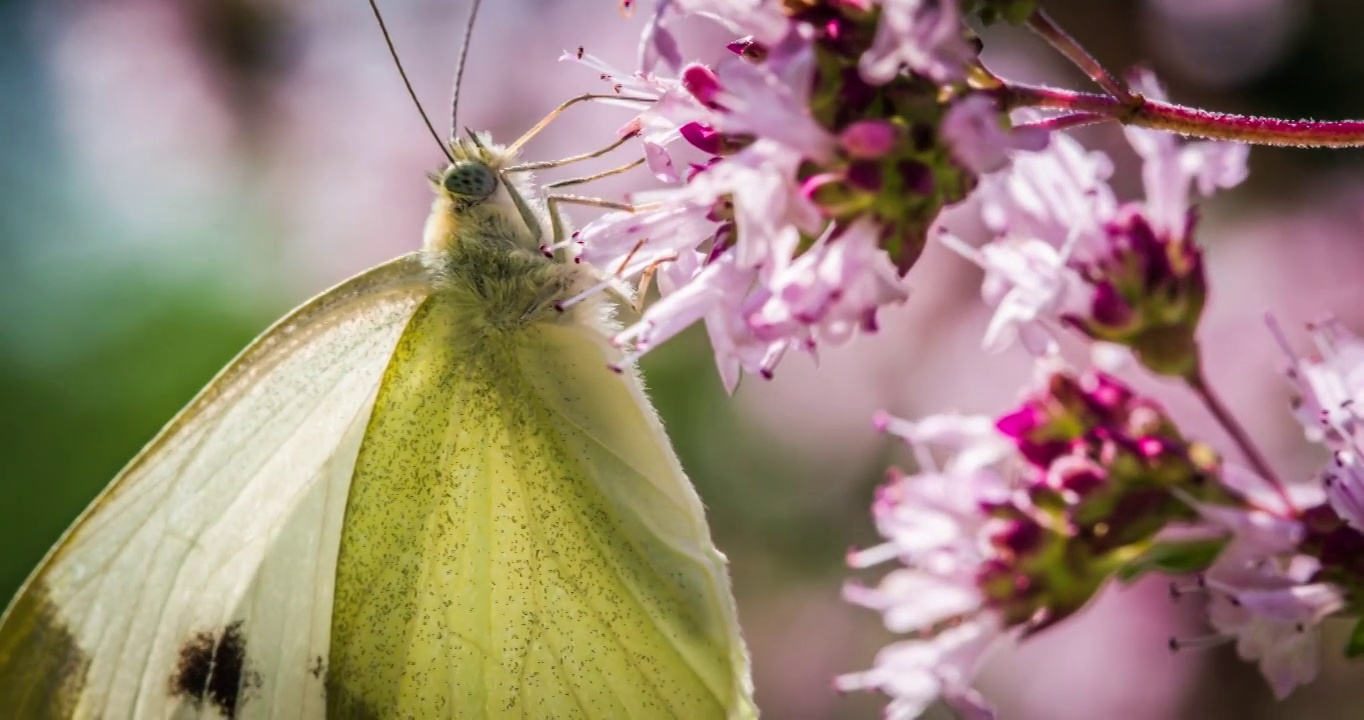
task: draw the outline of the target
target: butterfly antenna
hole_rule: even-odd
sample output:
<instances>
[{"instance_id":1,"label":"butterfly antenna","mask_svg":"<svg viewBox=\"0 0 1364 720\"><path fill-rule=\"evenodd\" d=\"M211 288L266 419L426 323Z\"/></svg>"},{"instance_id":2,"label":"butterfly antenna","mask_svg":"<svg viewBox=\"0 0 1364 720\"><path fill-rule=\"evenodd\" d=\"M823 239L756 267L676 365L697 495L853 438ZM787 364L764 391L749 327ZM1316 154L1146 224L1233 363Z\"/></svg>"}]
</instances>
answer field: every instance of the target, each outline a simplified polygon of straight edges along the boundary
<instances>
[{"instance_id":1,"label":"butterfly antenna","mask_svg":"<svg viewBox=\"0 0 1364 720\"><path fill-rule=\"evenodd\" d=\"M369 4L372 10L391 56L406 88L408 93L422 118L431 135L441 148L442 152L453 165L455 161L446 144L442 139L424 110L401 62L391 37L375 0L369 0Z\"/></svg>"},{"instance_id":2,"label":"butterfly antenna","mask_svg":"<svg viewBox=\"0 0 1364 720\"><path fill-rule=\"evenodd\" d=\"M455 139L458 127L458 108L460 91L462 84L462 80L476 19L481 5L481 0L473 0L461 43L461 47L456 69L451 104L451 125L450 136L451 142Z\"/></svg>"}]
</instances>

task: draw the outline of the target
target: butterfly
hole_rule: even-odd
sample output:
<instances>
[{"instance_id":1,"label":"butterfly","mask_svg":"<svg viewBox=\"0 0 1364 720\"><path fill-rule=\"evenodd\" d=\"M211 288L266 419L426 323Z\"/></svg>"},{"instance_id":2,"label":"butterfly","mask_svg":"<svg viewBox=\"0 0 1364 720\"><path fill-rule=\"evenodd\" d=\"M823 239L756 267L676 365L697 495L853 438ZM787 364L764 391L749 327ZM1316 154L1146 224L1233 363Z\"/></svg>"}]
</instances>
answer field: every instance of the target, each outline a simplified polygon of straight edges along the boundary
<instances>
[{"instance_id":1,"label":"butterfly","mask_svg":"<svg viewBox=\"0 0 1364 720\"><path fill-rule=\"evenodd\" d=\"M279 717L632 717L753 718L749 666L723 557L711 541L700 500L686 477L636 372L611 343L610 298L589 291L605 282L596 271L541 248L564 234L554 196L532 183L529 172L555 163L518 163L519 147L574 99L509 146L475 133L442 142L449 166L432 177L436 197L420 249L367 271L311 299L259 336L133 459L58 542L0 618L0 708L11 717Z\"/></svg>"}]
</instances>

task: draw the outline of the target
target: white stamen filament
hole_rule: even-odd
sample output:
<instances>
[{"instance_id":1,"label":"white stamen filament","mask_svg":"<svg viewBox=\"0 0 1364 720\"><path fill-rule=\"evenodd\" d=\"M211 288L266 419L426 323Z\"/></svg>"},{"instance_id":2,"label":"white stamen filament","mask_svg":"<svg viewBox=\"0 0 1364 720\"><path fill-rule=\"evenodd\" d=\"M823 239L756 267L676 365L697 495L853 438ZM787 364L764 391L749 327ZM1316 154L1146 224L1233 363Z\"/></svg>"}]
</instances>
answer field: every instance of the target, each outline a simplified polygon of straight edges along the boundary
<instances>
[{"instance_id":1,"label":"white stamen filament","mask_svg":"<svg viewBox=\"0 0 1364 720\"><path fill-rule=\"evenodd\" d=\"M1169 649L1173 652L1180 652L1188 650L1202 651L1214 648L1233 640L1235 636L1220 634L1211 634L1203 636L1183 639L1171 637L1168 642Z\"/></svg>"}]
</instances>

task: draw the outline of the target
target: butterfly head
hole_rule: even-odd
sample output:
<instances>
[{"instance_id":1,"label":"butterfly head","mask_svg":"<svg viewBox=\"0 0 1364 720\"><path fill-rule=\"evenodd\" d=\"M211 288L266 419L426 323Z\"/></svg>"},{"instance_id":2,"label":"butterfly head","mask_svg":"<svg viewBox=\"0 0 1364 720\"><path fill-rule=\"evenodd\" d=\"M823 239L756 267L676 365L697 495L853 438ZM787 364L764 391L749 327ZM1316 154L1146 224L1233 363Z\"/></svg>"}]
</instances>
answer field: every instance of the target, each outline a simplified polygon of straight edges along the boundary
<instances>
[{"instance_id":1,"label":"butterfly head","mask_svg":"<svg viewBox=\"0 0 1364 720\"><path fill-rule=\"evenodd\" d=\"M545 222L538 198L528 173L508 171L515 161L515 152L490 142L485 135L470 133L449 143L450 162L445 169L430 176L436 199L427 227L425 249L442 251L462 242L493 242L537 252L545 232Z\"/></svg>"},{"instance_id":2,"label":"butterfly head","mask_svg":"<svg viewBox=\"0 0 1364 720\"><path fill-rule=\"evenodd\" d=\"M487 136L469 132L467 137L453 140L449 143L450 164L441 172L430 176L438 194L449 199L459 206L468 207L486 201L493 195L504 180L502 171L512 161L513 155L501 146L490 143Z\"/></svg>"},{"instance_id":3,"label":"butterfly head","mask_svg":"<svg viewBox=\"0 0 1364 720\"><path fill-rule=\"evenodd\" d=\"M458 160L446 169L440 178L441 189L456 201L469 204L480 202L492 195L498 187L498 175L491 167L477 160Z\"/></svg>"}]
</instances>

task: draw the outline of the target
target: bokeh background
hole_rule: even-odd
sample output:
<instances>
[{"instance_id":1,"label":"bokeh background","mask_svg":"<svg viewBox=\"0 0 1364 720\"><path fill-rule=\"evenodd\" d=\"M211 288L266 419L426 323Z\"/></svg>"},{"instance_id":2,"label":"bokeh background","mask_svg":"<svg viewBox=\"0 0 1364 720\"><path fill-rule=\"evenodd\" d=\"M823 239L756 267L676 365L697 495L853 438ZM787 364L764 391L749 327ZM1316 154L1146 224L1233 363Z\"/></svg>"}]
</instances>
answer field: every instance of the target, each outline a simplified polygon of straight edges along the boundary
<instances>
[{"instance_id":1,"label":"bokeh background","mask_svg":"<svg viewBox=\"0 0 1364 720\"><path fill-rule=\"evenodd\" d=\"M63 529L144 442L231 357L275 317L336 281L417 246L429 199L424 173L438 167L439 152L420 125L363 0L0 0L0 600L11 594ZM729 555L761 705L771 718L875 718L883 699L834 693L831 677L866 667L889 637L874 614L840 602L846 549L875 542L867 507L887 464L908 462L896 444L870 431L869 418L879 408L911 417L941 411L999 412L1015 398L1031 370L1019 355L985 356L977 348L988 314L978 301L978 271L934 246L910 275L916 293L907 306L883 317L884 332L823 353L818 369L804 357L789 358L771 383L749 378L732 398L721 390L702 334L693 332L649 355L643 364L656 402L709 511L719 546ZM1322 460L1288 418L1281 356L1259 318L1270 310L1290 329L1331 314L1364 329L1364 168L1358 151L1256 150L1249 183L1205 206L1202 236L1209 247L1214 293L1203 336L1217 385L1286 475L1307 478ZM1010 718L1351 718L1364 716L1364 670L1339 659L1342 627L1327 636L1321 680L1279 705L1230 647L1171 656L1166 639L1204 635L1195 602L1171 603L1161 582L1105 593L1084 616L993 658L980 685ZM1364 5L1354 0L1053 0L1044 3L1064 25L1114 68L1146 61L1167 81L1176 100L1228 111L1320 118L1364 117ZM622 19L613 0L499 0L486 3L470 56L461 121L509 141L562 99L601 86L593 73L555 59L577 45L629 70L643 17ZM437 127L443 127L465 0L391 0L383 5L400 52ZM1026 33L987 32L987 62L1007 77L1082 86L1084 81ZM609 107L578 108L529 146L533 158L559 157L602 146L627 116ZM1180 389L1135 376L1132 380L1165 400L1188 430L1219 443L1223 437ZM1122 193L1138 192L1132 156L1113 129L1084 130L1082 139L1114 152ZM690 55L715 59L724 33L699 21L684 32ZM642 172L596 188L606 196L651 182ZM947 220L964 235L977 232L968 206Z\"/></svg>"}]
</instances>

